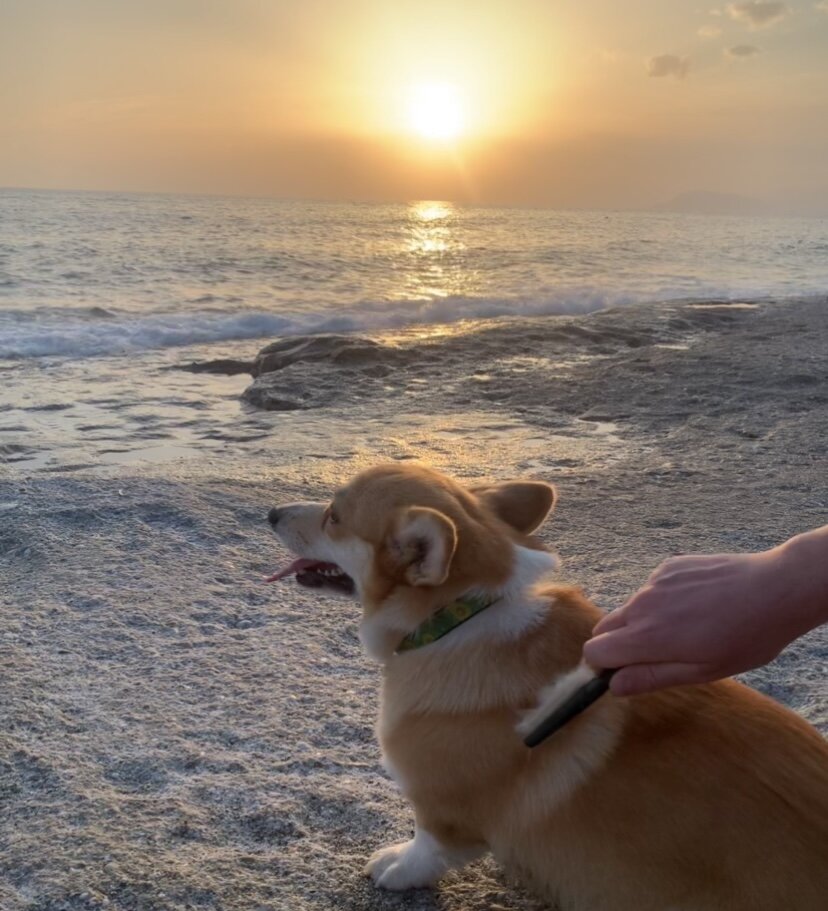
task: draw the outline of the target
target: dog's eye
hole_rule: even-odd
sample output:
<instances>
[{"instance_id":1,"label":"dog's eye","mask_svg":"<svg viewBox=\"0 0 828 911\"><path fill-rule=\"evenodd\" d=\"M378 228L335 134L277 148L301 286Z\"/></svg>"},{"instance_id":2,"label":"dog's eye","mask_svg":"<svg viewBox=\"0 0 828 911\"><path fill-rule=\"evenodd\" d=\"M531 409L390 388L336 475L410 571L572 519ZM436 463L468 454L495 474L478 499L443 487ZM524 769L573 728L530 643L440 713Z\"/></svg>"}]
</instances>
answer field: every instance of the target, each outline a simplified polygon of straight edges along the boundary
<instances>
[{"instance_id":1,"label":"dog's eye","mask_svg":"<svg viewBox=\"0 0 828 911\"><path fill-rule=\"evenodd\" d=\"M329 522L333 525L339 524L339 517L335 510L331 508L328 515Z\"/></svg>"}]
</instances>

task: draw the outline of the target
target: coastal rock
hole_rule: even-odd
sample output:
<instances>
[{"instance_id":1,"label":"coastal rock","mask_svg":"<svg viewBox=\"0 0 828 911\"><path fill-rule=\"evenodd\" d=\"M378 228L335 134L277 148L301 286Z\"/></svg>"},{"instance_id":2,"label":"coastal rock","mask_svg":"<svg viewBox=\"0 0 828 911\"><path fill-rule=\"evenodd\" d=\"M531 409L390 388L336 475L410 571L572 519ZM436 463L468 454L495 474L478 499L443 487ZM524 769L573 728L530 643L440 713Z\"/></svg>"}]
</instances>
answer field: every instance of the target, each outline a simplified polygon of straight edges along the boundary
<instances>
[{"instance_id":1,"label":"coastal rock","mask_svg":"<svg viewBox=\"0 0 828 911\"><path fill-rule=\"evenodd\" d=\"M342 367L338 364L312 360L307 362L297 360L288 365L273 371L260 374L242 394L243 400L258 408L273 411L310 409L357 402L381 393L383 376L391 369L381 364Z\"/></svg>"},{"instance_id":2,"label":"coastal rock","mask_svg":"<svg viewBox=\"0 0 828 911\"><path fill-rule=\"evenodd\" d=\"M274 341L259 352L253 363L251 372L254 377L281 370L295 362L327 362L334 365L355 367L400 360L403 354L401 349L377 342L366 337L329 334L285 338Z\"/></svg>"},{"instance_id":3,"label":"coastal rock","mask_svg":"<svg viewBox=\"0 0 828 911\"><path fill-rule=\"evenodd\" d=\"M221 358L207 361L197 361L182 365L177 365L174 369L195 373L207 373L230 376L245 373L251 373L253 369L253 362L230 358Z\"/></svg>"},{"instance_id":4,"label":"coastal rock","mask_svg":"<svg viewBox=\"0 0 828 911\"><path fill-rule=\"evenodd\" d=\"M256 357L251 372L255 379L241 397L255 407L273 411L309 409L362 400L378 393L382 387L381 381L397 367L407 362L411 355L405 349L358 336L332 335L320 335L279 339L263 348Z\"/></svg>"}]
</instances>

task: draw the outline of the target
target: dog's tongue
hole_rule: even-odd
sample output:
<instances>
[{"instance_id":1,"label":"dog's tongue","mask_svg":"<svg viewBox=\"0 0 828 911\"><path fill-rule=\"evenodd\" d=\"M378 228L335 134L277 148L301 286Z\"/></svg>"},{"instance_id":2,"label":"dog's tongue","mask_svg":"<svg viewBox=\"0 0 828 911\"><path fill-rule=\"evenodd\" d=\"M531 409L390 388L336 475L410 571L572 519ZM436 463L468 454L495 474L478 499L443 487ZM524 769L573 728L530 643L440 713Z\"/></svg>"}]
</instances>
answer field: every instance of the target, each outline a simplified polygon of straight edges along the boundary
<instances>
[{"instance_id":1,"label":"dog's tongue","mask_svg":"<svg viewBox=\"0 0 828 911\"><path fill-rule=\"evenodd\" d=\"M265 579L266 583L274 582L295 574L311 567L320 565L319 561L312 560L304 558L300 558L292 562L288 566Z\"/></svg>"}]
</instances>

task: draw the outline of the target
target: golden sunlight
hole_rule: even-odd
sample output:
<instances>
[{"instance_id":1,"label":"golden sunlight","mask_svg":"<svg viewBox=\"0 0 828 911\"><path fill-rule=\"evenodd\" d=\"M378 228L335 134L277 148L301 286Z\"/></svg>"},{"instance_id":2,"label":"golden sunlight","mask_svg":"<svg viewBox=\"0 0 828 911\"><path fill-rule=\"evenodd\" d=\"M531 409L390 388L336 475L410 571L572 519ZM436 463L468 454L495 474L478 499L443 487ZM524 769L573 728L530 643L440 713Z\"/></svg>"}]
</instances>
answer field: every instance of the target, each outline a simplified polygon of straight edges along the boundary
<instances>
[{"instance_id":1,"label":"golden sunlight","mask_svg":"<svg viewBox=\"0 0 828 911\"><path fill-rule=\"evenodd\" d=\"M426 222L440 220L446 218L453 213L454 208L451 202L423 200L412 203L410 207L412 215L415 219Z\"/></svg>"},{"instance_id":2,"label":"golden sunlight","mask_svg":"<svg viewBox=\"0 0 828 911\"><path fill-rule=\"evenodd\" d=\"M407 108L407 120L409 128L422 139L438 142L444 142L459 138L465 128L465 119L459 91L456 86L448 83L423 83L412 86L409 92Z\"/></svg>"}]
</instances>

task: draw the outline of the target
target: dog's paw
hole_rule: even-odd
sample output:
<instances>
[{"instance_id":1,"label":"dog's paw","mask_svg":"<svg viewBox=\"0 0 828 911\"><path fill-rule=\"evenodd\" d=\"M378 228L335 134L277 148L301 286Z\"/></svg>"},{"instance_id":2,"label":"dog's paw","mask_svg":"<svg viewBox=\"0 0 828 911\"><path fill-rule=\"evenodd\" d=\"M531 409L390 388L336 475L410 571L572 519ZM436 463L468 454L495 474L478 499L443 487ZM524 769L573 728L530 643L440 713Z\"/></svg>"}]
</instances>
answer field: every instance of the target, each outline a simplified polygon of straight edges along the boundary
<instances>
[{"instance_id":1,"label":"dog's paw","mask_svg":"<svg viewBox=\"0 0 828 911\"><path fill-rule=\"evenodd\" d=\"M376 852L370 859L365 868L366 874L370 875L378 887L394 891L401 891L414 888L421 888L433 885L445 871L446 866L437 855L431 852L423 851L422 844L417 844L416 838L410 841L387 847Z\"/></svg>"},{"instance_id":2,"label":"dog's paw","mask_svg":"<svg viewBox=\"0 0 828 911\"><path fill-rule=\"evenodd\" d=\"M399 855L413 843L413 839L410 841L404 842L377 850L371 857L367 863L364 869L365 874L371 877L377 883L386 870L397 861Z\"/></svg>"},{"instance_id":3,"label":"dog's paw","mask_svg":"<svg viewBox=\"0 0 828 911\"><path fill-rule=\"evenodd\" d=\"M386 870L376 883L380 888L392 891L403 891L418 888L425 888L434 885L439 877L439 873L430 873L422 870L412 869L410 865L398 861L392 864Z\"/></svg>"}]
</instances>

